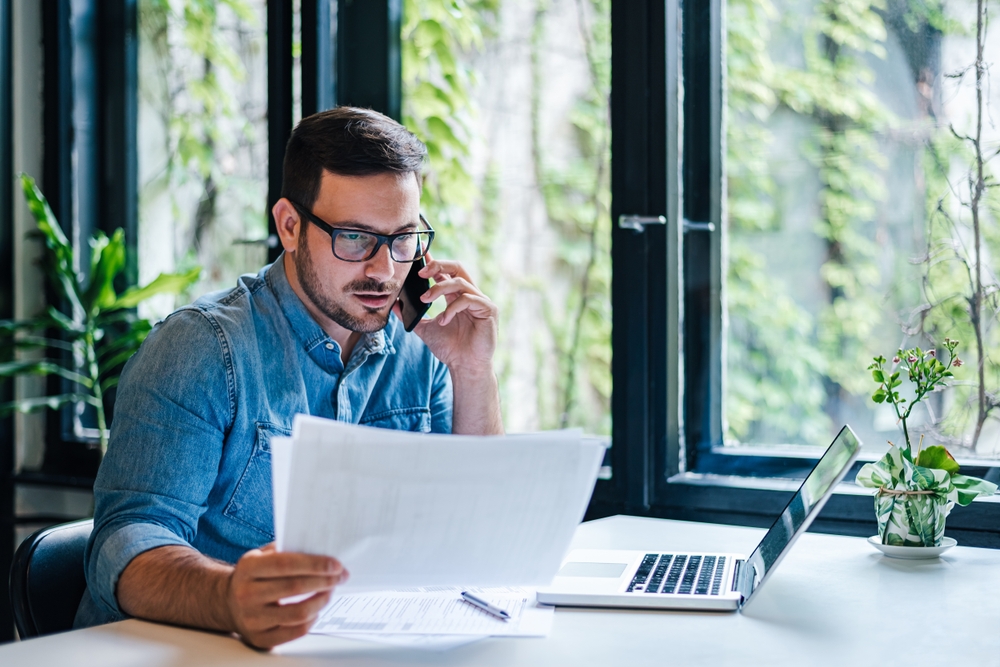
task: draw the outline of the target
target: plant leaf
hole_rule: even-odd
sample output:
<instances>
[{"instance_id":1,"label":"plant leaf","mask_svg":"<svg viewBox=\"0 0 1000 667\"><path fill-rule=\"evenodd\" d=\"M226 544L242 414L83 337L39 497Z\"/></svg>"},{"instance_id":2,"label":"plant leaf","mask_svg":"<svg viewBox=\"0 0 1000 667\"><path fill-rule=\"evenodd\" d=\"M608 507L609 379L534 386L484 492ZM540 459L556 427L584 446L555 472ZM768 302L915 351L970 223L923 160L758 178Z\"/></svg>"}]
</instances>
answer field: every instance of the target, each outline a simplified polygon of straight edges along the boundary
<instances>
[{"instance_id":1,"label":"plant leaf","mask_svg":"<svg viewBox=\"0 0 1000 667\"><path fill-rule=\"evenodd\" d=\"M90 275L90 282L83 299L85 308L91 316L95 316L99 311L112 305L118 298L113 286L114 279L125 268L126 250L123 229L117 229L109 240L102 232L97 232L91 241L92 253L92 263Z\"/></svg>"},{"instance_id":2,"label":"plant leaf","mask_svg":"<svg viewBox=\"0 0 1000 667\"><path fill-rule=\"evenodd\" d=\"M47 201L32 177L21 172L20 176L23 190L30 211L44 237L50 261L45 269L52 283L70 303L74 313L79 313L83 311L77 278L74 268L73 251Z\"/></svg>"},{"instance_id":3,"label":"plant leaf","mask_svg":"<svg viewBox=\"0 0 1000 667\"><path fill-rule=\"evenodd\" d=\"M8 377L26 374L39 375L58 375L88 388L93 387L93 381L89 378L66 368L50 360L19 360L4 363L0 363L0 377Z\"/></svg>"},{"instance_id":4,"label":"plant leaf","mask_svg":"<svg viewBox=\"0 0 1000 667\"><path fill-rule=\"evenodd\" d=\"M134 307L143 301L157 294L178 294L196 281L200 275L201 267L197 267L185 273L162 273L150 283L142 287L134 287L127 290L113 303L106 310L115 310Z\"/></svg>"},{"instance_id":5,"label":"plant leaf","mask_svg":"<svg viewBox=\"0 0 1000 667\"><path fill-rule=\"evenodd\" d=\"M921 467L945 470L950 476L958 473L960 466L950 454L945 447L938 445L923 448L919 454L916 465Z\"/></svg>"},{"instance_id":6,"label":"plant leaf","mask_svg":"<svg viewBox=\"0 0 1000 667\"><path fill-rule=\"evenodd\" d=\"M96 406L98 400L93 396L82 394L61 394L57 395L23 399L0 404L0 414L6 414L12 412L30 413L42 409L56 409L68 403L84 402Z\"/></svg>"}]
</instances>

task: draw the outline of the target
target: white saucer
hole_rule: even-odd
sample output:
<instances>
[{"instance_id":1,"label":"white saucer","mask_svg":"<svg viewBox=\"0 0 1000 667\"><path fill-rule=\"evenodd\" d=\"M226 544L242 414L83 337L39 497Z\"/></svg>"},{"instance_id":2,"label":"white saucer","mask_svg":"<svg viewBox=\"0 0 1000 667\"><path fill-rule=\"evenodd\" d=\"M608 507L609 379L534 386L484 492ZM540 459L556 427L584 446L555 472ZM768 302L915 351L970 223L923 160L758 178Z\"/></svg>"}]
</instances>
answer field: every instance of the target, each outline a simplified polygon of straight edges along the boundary
<instances>
[{"instance_id":1,"label":"white saucer","mask_svg":"<svg viewBox=\"0 0 1000 667\"><path fill-rule=\"evenodd\" d=\"M944 552L952 547L957 545L957 541L953 538L949 537L943 537L941 545L934 547L897 546L882 544L880 536L876 535L868 538L867 542L887 556L902 559L924 559L937 558Z\"/></svg>"}]
</instances>

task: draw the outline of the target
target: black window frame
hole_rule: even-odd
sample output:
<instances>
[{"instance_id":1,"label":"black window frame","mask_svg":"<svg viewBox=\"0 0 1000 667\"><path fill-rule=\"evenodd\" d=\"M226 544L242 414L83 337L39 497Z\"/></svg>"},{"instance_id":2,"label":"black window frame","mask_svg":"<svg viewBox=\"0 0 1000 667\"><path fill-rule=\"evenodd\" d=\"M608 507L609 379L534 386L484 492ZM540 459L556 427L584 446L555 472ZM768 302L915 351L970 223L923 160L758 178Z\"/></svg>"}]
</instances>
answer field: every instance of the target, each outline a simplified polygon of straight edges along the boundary
<instances>
[{"instance_id":1,"label":"black window frame","mask_svg":"<svg viewBox=\"0 0 1000 667\"><path fill-rule=\"evenodd\" d=\"M723 214L724 0L644 0L612 4L612 156L613 376L611 478L599 481L586 518L623 514L766 527L779 515L798 483L786 478L805 474L819 456L734 456L722 451L722 256ZM877 533L871 494L842 489L832 497L810 530L863 537ZM952 511L947 530L964 545L1000 548L1000 502L989 498ZM667 224L649 224L641 233L619 226L620 215L663 216ZM972 466L969 474L995 476L998 468ZM760 473L775 477L761 483ZM715 474L692 472L710 468ZM753 470L756 480L744 475Z\"/></svg>"}]
</instances>

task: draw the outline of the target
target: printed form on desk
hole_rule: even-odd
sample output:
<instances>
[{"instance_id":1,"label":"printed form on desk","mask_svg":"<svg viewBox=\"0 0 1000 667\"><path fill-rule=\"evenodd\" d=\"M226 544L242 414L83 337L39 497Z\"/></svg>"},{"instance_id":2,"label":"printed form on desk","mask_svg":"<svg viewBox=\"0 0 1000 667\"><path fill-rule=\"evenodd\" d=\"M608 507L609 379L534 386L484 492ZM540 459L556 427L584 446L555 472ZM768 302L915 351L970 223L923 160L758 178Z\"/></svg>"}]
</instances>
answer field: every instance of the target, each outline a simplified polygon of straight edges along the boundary
<instances>
[{"instance_id":1,"label":"printed form on desk","mask_svg":"<svg viewBox=\"0 0 1000 667\"><path fill-rule=\"evenodd\" d=\"M536 603L534 587L549 584L560 566L589 501L604 454L604 444L583 439L579 430L489 437L420 434L363 427L312 417L298 416L291 438L275 438L270 441L276 540L279 550L330 555L340 560L351 574L323 612L310 633L442 651L488 636L545 637L551 630L554 608ZM506 621L462 600L461 591L469 590L511 614Z\"/></svg>"}]
</instances>

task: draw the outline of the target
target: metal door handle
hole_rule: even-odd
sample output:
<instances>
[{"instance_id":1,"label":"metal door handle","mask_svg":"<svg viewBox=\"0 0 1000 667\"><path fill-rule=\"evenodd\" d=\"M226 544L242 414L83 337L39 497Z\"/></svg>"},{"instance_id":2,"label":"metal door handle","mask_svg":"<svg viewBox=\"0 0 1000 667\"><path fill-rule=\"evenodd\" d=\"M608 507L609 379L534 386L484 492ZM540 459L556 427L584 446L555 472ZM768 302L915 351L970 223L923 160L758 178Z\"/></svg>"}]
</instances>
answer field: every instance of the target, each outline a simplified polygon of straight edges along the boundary
<instances>
[{"instance_id":1,"label":"metal door handle","mask_svg":"<svg viewBox=\"0 0 1000 667\"><path fill-rule=\"evenodd\" d=\"M666 224L666 220L665 216L646 216L631 214L621 214L618 220L618 227L625 229L630 229L638 233L643 231L647 225Z\"/></svg>"}]
</instances>

